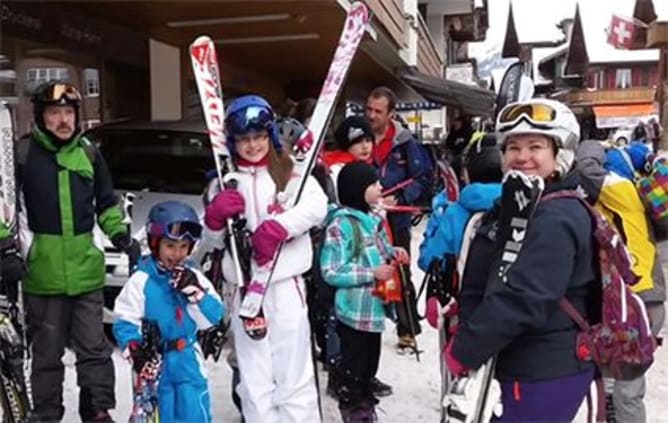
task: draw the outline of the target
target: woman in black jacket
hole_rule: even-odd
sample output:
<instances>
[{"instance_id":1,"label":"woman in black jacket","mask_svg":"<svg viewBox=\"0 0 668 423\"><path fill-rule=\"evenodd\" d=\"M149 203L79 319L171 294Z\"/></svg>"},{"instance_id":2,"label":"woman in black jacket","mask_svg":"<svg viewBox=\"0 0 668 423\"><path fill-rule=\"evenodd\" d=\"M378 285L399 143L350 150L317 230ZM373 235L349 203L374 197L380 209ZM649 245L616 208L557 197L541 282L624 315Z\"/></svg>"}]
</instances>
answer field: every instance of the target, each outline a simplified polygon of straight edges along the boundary
<instances>
[{"instance_id":1,"label":"woman in black jacket","mask_svg":"<svg viewBox=\"0 0 668 423\"><path fill-rule=\"evenodd\" d=\"M503 414L497 421L572 421L595 375L592 362L579 360L576 354L577 324L558 306L559 299L567 297L584 316L590 315L588 301L595 289L596 274L590 216L584 206L575 198L560 198L540 203L536 207L517 258L502 281L496 276L501 252L495 240L498 209L491 211L484 217L471 246L463 275L460 302L460 328L444 353L450 371L457 376L478 368L493 356L497 355L496 378L501 383ZM497 121L497 136L504 155L504 171L513 170L543 178L545 182L545 194L562 190L575 190L580 182L574 169L574 154L579 138L579 126L571 110L559 102L542 99L533 99L526 102L508 105L501 112Z\"/></svg>"}]
</instances>

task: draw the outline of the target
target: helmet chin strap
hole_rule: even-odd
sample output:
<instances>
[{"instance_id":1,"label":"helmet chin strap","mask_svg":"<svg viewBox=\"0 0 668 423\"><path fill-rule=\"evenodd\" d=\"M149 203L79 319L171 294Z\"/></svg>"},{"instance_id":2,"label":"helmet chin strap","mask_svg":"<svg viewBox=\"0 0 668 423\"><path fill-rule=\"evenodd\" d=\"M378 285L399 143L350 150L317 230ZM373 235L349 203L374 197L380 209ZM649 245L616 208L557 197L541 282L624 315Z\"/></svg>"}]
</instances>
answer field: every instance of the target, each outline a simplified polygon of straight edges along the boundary
<instances>
[{"instance_id":1,"label":"helmet chin strap","mask_svg":"<svg viewBox=\"0 0 668 423\"><path fill-rule=\"evenodd\" d=\"M562 177L571 170L575 157L574 151L562 148L559 148L555 159L556 161L556 172Z\"/></svg>"}]
</instances>

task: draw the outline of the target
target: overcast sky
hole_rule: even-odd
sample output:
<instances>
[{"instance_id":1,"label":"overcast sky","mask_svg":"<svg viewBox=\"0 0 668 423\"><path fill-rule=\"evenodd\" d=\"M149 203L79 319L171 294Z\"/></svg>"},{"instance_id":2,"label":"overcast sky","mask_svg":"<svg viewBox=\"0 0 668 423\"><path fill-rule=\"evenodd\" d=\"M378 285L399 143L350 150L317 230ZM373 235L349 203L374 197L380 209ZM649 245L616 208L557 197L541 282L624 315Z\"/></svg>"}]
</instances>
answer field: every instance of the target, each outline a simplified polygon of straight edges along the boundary
<instances>
[{"instance_id":1,"label":"overcast sky","mask_svg":"<svg viewBox=\"0 0 668 423\"><path fill-rule=\"evenodd\" d=\"M564 18L574 16L576 0L512 0L516 27L521 42L526 41L556 40L564 36L555 25ZM500 49L505 35L508 14L509 0L488 0L489 18L489 28L485 42L479 43L471 43L470 48L470 55L481 59L496 49ZM587 9L597 12L588 14L586 25L595 24L603 30L609 22L612 13L628 16L632 15L634 0L579 0L581 9Z\"/></svg>"}]
</instances>

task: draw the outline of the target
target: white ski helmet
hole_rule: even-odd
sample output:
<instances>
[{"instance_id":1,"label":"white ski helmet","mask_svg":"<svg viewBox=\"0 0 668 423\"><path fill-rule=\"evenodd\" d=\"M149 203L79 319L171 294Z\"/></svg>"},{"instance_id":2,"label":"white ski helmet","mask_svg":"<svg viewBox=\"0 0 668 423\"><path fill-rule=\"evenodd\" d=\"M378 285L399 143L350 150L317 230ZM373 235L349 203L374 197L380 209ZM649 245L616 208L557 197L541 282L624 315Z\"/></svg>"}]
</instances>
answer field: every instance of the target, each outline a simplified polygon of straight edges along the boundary
<instances>
[{"instance_id":1,"label":"white ski helmet","mask_svg":"<svg viewBox=\"0 0 668 423\"><path fill-rule=\"evenodd\" d=\"M512 103L505 106L498 115L496 124L497 140L501 147L505 147L507 139L513 135L526 134L538 134L546 136L554 140L557 150L558 172L563 175L570 170L574 160L574 153L580 139L580 126L573 112L564 104L555 100L536 98L527 101Z\"/></svg>"}]
</instances>

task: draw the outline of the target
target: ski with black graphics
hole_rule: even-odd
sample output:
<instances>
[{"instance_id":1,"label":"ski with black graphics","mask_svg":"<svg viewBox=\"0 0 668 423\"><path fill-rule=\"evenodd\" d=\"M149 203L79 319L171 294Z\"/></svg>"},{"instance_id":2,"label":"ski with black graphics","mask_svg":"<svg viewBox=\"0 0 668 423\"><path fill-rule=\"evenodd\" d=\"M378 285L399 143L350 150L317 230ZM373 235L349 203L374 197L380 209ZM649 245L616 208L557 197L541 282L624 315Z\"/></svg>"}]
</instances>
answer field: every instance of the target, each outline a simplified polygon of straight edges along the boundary
<instances>
[{"instance_id":1,"label":"ski with black graphics","mask_svg":"<svg viewBox=\"0 0 668 423\"><path fill-rule=\"evenodd\" d=\"M526 175L518 171L511 170L505 174L503 179L499 218L497 222L496 241L497 249L502 251L499 263L495 270L495 279L492 283L507 283L508 272L517 258L523 245L532 216L544 190L544 181L540 177ZM494 415L500 416L502 412L500 383L494 378L496 356L491 358L479 369L465 377L455 379L443 401L446 412L446 420L451 422L474 423L489 422Z\"/></svg>"}]
</instances>

